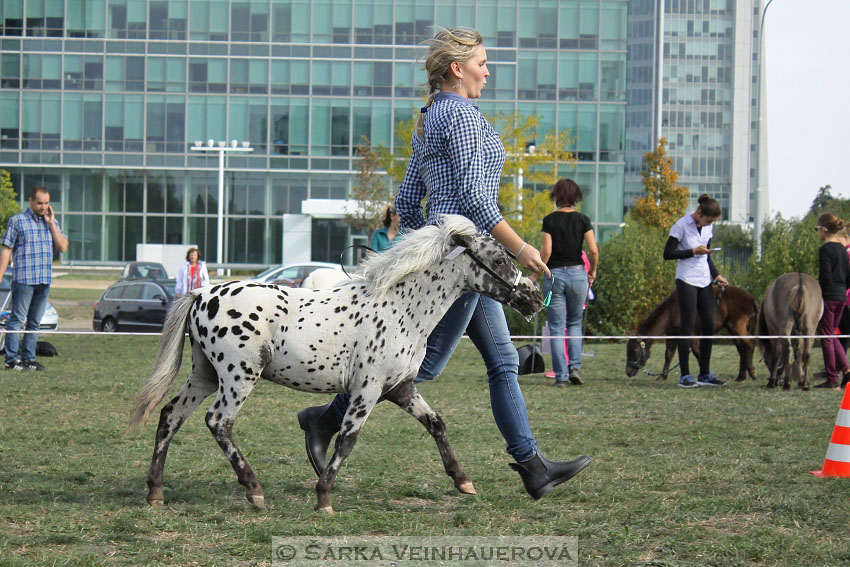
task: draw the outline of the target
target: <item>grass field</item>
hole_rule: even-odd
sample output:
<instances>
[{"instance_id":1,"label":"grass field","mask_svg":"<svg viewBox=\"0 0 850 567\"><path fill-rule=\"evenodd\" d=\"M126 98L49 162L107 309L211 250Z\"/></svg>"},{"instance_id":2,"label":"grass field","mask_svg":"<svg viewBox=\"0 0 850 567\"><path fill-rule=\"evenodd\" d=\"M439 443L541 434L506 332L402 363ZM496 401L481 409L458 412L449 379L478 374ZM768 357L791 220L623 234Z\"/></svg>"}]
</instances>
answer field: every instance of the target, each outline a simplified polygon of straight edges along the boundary
<instances>
[{"instance_id":1,"label":"grass field","mask_svg":"<svg viewBox=\"0 0 850 567\"><path fill-rule=\"evenodd\" d=\"M389 403L375 409L335 484L334 517L313 512L315 475L307 462L295 414L302 407L326 402L328 397L300 393L263 382L257 387L238 418L233 434L265 488L267 509L250 508L231 468L204 425L202 410L195 413L172 443L165 475L165 507L154 509L145 504L145 477L153 445L155 418L136 436L123 433L134 396L152 365L157 337L79 337L63 335L50 338L60 352L44 373L0 373L0 565L270 565L272 536L313 535L577 535L581 565L819 565L850 564L848 479L818 479L807 472L821 467L840 402L839 392L766 391L763 365L759 381L687 391L645 376L625 378L623 344L586 344L595 356L584 361L585 386L556 389L541 375L521 377L533 428L542 450L551 458L571 458L586 452L596 459L586 471L536 503L525 494L493 422L480 358L465 340L441 380L421 386L424 397L444 416L455 452L480 493L476 496L459 495L443 472L433 442L420 425ZM737 374L737 356L732 346L715 346L715 371L725 379ZM659 367L658 352L649 367Z\"/></svg>"}]
</instances>

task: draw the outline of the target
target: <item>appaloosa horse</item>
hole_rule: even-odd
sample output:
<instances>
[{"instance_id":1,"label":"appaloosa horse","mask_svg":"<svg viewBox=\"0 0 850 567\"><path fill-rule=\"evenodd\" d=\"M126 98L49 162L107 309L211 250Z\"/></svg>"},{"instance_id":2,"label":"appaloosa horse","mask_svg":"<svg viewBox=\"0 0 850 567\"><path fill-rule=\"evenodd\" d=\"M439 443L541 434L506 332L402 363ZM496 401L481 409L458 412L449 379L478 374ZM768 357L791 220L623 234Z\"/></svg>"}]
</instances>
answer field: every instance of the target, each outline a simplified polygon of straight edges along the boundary
<instances>
[{"instance_id":1,"label":"appaloosa horse","mask_svg":"<svg viewBox=\"0 0 850 567\"><path fill-rule=\"evenodd\" d=\"M755 380L755 371L752 361L755 342L748 330L750 323L754 323L758 308L757 303L750 293L740 287L728 286L724 289L719 286L714 289L716 303L714 333L724 329L731 335L742 338L732 339L739 353L740 363L737 381L745 381L748 373ZM680 333L680 315L676 290L655 307L645 319L639 324L635 333L641 339L629 339L627 346L626 374L631 377L644 368L650 355L651 346L657 336L675 336L687 333ZM670 365L677 348L677 339L667 339L666 344L664 366L657 379L666 379L670 371ZM694 329L699 329L698 319Z\"/></svg>"},{"instance_id":2,"label":"appaloosa horse","mask_svg":"<svg viewBox=\"0 0 850 567\"><path fill-rule=\"evenodd\" d=\"M215 400L206 415L206 423L234 469L249 501L259 508L264 505L263 489L231 435L235 417L260 377L304 392L348 392L352 401L345 416L333 457L316 485L317 509L332 513L331 494L336 475L355 444L359 432L381 395L392 401L421 422L436 441L445 470L461 493L475 493L473 485L453 455L442 419L420 396L413 380L424 357L427 337L449 308L464 293L474 290L507 304L529 318L543 306L541 294L513 263L502 246L490 237L479 235L471 221L459 216L445 216L441 225L420 228L384 254L373 254L366 258L358 280L326 290L281 287L253 282L230 282L194 291L177 300L167 316L155 365L131 415L130 429L142 424L166 397L180 369L184 331L189 333L193 364L188 380L161 412L149 474L147 500L152 506L163 503L162 477L169 443L184 421L205 398L215 393Z\"/></svg>"},{"instance_id":3,"label":"appaloosa horse","mask_svg":"<svg viewBox=\"0 0 850 567\"><path fill-rule=\"evenodd\" d=\"M793 272L782 275L771 283L767 288L758 321L758 335L815 335L823 310L823 302L819 283L813 276L799 272ZM808 370L811 350L815 338L786 338L764 339L759 338L759 345L766 365L770 372L767 388L776 388L780 373L784 378L782 388L786 390L790 389L792 366L790 359L790 351L794 354L793 369L797 377L798 387L804 390L810 390Z\"/></svg>"}]
</instances>

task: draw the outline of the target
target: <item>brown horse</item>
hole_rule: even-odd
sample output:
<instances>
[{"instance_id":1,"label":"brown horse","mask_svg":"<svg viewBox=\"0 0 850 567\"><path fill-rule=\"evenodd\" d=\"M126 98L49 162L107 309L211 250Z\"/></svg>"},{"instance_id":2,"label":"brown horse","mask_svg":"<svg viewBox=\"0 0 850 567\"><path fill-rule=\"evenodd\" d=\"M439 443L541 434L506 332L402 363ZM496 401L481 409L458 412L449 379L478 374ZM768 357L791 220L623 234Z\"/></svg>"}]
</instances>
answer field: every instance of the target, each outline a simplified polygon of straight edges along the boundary
<instances>
[{"instance_id":1,"label":"brown horse","mask_svg":"<svg viewBox=\"0 0 850 567\"><path fill-rule=\"evenodd\" d=\"M805 273L793 272L782 275L771 283L767 288L762 308L758 318L758 335L815 335L823 309L823 304L820 286L815 278ZM783 376L783 390L789 390L792 367L789 354L793 349L794 357L793 365L799 389L810 390L808 370L811 349L814 338L781 339L759 339L759 345L765 362L770 372L767 388L776 388L780 372Z\"/></svg>"},{"instance_id":2,"label":"brown horse","mask_svg":"<svg viewBox=\"0 0 850 567\"><path fill-rule=\"evenodd\" d=\"M755 342L748 329L751 322L754 326L759 307L751 294L742 288L732 286L718 287L713 290L717 301L715 316L714 333L724 329L730 334L741 338L733 339L740 358L738 381L746 380L747 374L755 380L755 371L752 361ZM650 355L651 344L655 341L652 337L663 336L680 335L680 315L676 290L655 307L645 319L639 324L635 333L641 339L629 339L627 346L626 374L631 377L644 367ZM667 339L664 366L657 379L666 379L670 371L670 365L677 348L677 339ZM692 345L693 354L698 354L697 348ZM694 329L699 329L698 318Z\"/></svg>"}]
</instances>

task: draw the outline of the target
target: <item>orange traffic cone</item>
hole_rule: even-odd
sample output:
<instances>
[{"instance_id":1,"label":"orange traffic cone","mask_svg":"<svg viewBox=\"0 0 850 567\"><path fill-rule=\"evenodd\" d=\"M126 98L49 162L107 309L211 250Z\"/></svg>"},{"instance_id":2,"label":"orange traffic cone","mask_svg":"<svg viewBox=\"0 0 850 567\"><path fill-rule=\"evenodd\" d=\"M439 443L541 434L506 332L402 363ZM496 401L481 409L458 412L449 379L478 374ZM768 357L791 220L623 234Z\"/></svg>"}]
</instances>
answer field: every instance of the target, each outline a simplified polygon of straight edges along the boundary
<instances>
[{"instance_id":1,"label":"orange traffic cone","mask_svg":"<svg viewBox=\"0 0 850 567\"><path fill-rule=\"evenodd\" d=\"M814 475L820 477L850 477L850 387L845 387L843 398L822 470L810 472Z\"/></svg>"}]
</instances>

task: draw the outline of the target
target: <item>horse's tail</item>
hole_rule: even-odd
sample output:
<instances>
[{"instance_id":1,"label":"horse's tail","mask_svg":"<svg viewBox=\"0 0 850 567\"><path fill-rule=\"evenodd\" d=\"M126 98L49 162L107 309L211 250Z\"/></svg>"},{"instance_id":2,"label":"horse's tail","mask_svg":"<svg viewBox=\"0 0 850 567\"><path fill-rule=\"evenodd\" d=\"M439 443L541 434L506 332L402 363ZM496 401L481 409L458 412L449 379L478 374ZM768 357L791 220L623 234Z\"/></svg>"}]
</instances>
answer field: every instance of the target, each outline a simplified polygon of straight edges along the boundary
<instances>
[{"instance_id":1,"label":"horse's tail","mask_svg":"<svg viewBox=\"0 0 850 567\"><path fill-rule=\"evenodd\" d=\"M796 272L798 279L796 301L791 304L791 311L794 321L792 332L791 334L803 334L803 330L801 325L801 321L805 307L804 293L805 293L803 280L801 272Z\"/></svg>"},{"instance_id":2,"label":"horse's tail","mask_svg":"<svg viewBox=\"0 0 850 567\"><path fill-rule=\"evenodd\" d=\"M166 397L174 382L182 364L184 336L189 311L198 294L198 290L193 290L176 300L169 311L164 324L156 360L147 381L139 393L127 428L128 432L135 430L147 420L152 412Z\"/></svg>"}]
</instances>

